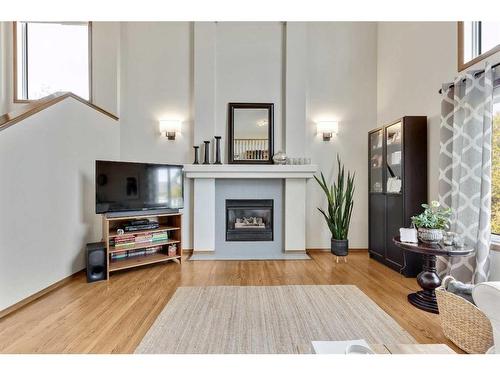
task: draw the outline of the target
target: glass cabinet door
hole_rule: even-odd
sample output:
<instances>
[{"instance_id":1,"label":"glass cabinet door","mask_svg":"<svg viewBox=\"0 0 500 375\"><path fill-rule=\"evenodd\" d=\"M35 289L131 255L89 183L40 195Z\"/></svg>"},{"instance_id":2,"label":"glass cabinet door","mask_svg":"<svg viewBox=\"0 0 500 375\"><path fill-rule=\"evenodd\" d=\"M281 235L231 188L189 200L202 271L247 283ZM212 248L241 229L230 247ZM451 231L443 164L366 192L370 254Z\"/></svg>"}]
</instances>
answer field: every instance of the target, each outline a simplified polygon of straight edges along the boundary
<instances>
[{"instance_id":1,"label":"glass cabinet door","mask_svg":"<svg viewBox=\"0 0 500 375\"><path fill-rule=\"evenodd\" d=\"M403 140L402 127L401 121L386 128L386 156L387 172L386 191L387 193L398 194L402 192L402 144Z\"/></svg>"},{"instance_id":2,"label":"glass cabinet door","mask_svg":"<svg viewBox=\"0 0 500 375\"><path fill-rule=\"evenodd\" d=\"M374 132L370 133L370 140L369 144L370 154L370 192L375 193L380 193L384 192L383 179L383 130L379 130Z\"/></svg>"}]
</instances>

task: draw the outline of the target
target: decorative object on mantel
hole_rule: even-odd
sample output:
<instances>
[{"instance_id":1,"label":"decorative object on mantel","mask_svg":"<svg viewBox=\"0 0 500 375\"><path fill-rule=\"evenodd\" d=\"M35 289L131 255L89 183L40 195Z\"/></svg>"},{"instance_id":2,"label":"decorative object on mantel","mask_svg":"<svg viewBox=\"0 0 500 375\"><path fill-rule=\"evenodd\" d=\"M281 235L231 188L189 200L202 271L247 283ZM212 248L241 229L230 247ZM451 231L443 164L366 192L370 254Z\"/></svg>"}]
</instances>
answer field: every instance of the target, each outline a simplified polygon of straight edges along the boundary
<instances>
[{"instance_id":1,"label":"decorative object on mantel","mask_svg":"<svg viewBox=\"0 0 500 375\"><path fill-rule=\"evenodd\" d=\"M331 252L337 256L336 262L340 256L344 257L348 255L348 234L353 207L355 173L347 172L347 181L346 179L344 166L341 163L339 155L337 154L338 171L337 180L332 186L328 187L323 173L321 173L321 181L316 175L314 177L323 190L328 200L328 212L326 213L322 208L317 208L323 215L332 235L331 240Z\"/></svg>"},{"instance_id":2,"label":"decorative object on mantel","mask_svg":"<svg viewBox=\"0 0 500 375\"><path fill-rule=\"evenodd\" d=\"M199 164L199 146L193 146L194 150L194 160L193 164Z\"/></svg>"},{"instance_id":3,"label":"decorative object on mantel","mask_svg":"<svg viewBox=\"0 0 500 375\"><path fill-rule=\"evenodd\" d=\"M228 108L228 164L272 164L273 149L274 143L273 139L274 129L274 104L270 103L229 103Z\"/></svg>"},{"instance_id":4,"label":"decorative object on mantel","mask_svg":"<svg viewBox=\"0 0 500 375\"><path fill-rule=\"evenodd\" d=\"M443 231L449 227L452 210L449 208L444 208L440 207L440 203L436 201L432 201L430 205L426 204L420 205L424 208L424 212L411 218L412 222L418 229L418 237L423 242L431 244L438 244L443 238Z\"/></svg>"},{"instance_id":5,"label":"decorative object on mantel","mask_svg":"<svg viewBox=\"0 0 500 375\"><path fill-rule=\"evenodd\" d=\"M209 155L210 145L210 141L204 141L204 160L203 164L210 164L209 159L210 161Z\"/></svg>"},{"instance_id":6,"label":"decorative object on mantel","mask_svg":"<svg viewBox=\"0 0 500 375\"><path fill-rule=\"evenodd\" d=\"M286 162L287 165L310 165L311 163L311 158L301 157L287 157Z\"/></svg>"},{"instance_id":7,"label":"decorative object on mantel","mask_svg":"<svg viewBox=\"0 0 500 375\"><path fill-rule=\"evenodd\" d=\"M287 161L287 157L285 153L281 150L274 154L273 159L274 164L281 165L285 165Z\"/></svg>"},{"instance_id":8,"label":"decorative object on mantel","mask_svg":"<svg viewBox=\"0 0 500 375\"><path fill-rule=\"evenodd\" d=\"M221 136L215 136L216 144L216 153L215 160L214 164L222 164L221 160L220 145Z\"/></svg>"}]
</instances>

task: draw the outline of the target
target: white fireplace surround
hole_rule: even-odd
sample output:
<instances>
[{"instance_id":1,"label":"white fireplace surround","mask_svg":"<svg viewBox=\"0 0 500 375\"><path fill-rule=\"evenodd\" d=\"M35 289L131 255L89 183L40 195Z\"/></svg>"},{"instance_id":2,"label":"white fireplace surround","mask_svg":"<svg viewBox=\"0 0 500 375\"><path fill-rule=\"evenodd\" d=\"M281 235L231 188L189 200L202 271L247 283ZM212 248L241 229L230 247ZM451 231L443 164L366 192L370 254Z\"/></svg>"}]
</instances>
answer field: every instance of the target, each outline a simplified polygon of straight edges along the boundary
<instances>
[{"instance_id":1,"label":"white fireplace surround","mask_svg":"<svg viewBox=\"0 0 500 375\"><path fill-rule=\"evenodd\" d=\"M243 165L229 164L215 165L211 164L207 165L202 164L196 165L184 165L185 176L194 180L193 225L193 252L215 252L215 179L284 179L284 234L284 252L305 252L306 244L306 180L312 178L318 168L317 165Z\"/></svg>"}]
</instances>

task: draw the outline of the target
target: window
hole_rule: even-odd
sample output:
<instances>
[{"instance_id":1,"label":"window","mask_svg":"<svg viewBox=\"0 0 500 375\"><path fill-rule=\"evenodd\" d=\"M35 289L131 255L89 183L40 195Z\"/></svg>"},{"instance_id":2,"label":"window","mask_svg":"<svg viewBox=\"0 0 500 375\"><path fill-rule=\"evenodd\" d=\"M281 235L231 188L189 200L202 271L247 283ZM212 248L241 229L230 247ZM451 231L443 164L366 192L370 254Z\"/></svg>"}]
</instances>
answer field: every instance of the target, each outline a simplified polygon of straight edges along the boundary
<instances>
[{"instance_id":1,"label":"window","mask_svg":"<svg viewBox=\"0 0 500 375\"><path fill-rule=\"evenodd\" d=\"M482 60L496 52L500 51L500 22L468 21L466 22L458 22L458 71L461 71L474 64Z\"/></svg>"},{"instance_id":2,"label":"window","mask_svg":"<svg viewBox=\"0 0 500 375\"><path fill-rule=\"evenodd\" d=\"M492 203L491 210L492 214L491 221L491 231L495 236L495 240L500 240L500 88L498 88L493 108L493 123L492 146Z\"/></svg>"},{"instance_id":3,"label":"window","mask_svg":"<svg viewBox=\"0 0 500 375\"><path fill-rule=\"evenodd\" d=\"M21 102L39 99L58 91L70 91L86 100L90 100L91 92L90 78L91 64L91 24L87 22L14 22L14 101Z\"/></svg>"}]
</instances>

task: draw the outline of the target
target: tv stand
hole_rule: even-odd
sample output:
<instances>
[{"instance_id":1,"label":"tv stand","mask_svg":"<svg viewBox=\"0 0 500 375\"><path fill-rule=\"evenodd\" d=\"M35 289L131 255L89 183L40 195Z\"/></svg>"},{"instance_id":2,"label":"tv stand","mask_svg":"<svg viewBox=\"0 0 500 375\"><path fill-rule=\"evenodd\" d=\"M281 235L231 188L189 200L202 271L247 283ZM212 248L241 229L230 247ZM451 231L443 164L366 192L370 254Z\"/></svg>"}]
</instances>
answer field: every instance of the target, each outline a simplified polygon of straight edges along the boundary
<instances>
[{"instance_id":1,"label":"tv stand","mask_svg":"<svg viewBox=\"0 0 500 375\"><path fill-rule=\"evenodd\" d=\"M162 213L157 213L150 211L145 212L141 210L141 215L133 215L121 216L116 217L105 214L102 215L103 231L103 240L106 244L107 262L107 279L109 280L110 273L117 271L145 265L163 262L172 261L180 263L182 259L182 213L176 212L166 212L162 209ZM160 224L159 228L153 229L149 229L119 234L118 229L122 227L126 222L140 219L148 219L156 221ZM109 242L128 236L146 236L153 235L156 233L168 233L168 239L164 239L148 242L135 242L123 247L117 247ZM175 244L177 247L175 254L168 254L168 247ZM121 259L114 259L118 254L122 256L128 255ZM153 250L156 251L153 253L147 253Z\"/></svg>"}]
</instances>

